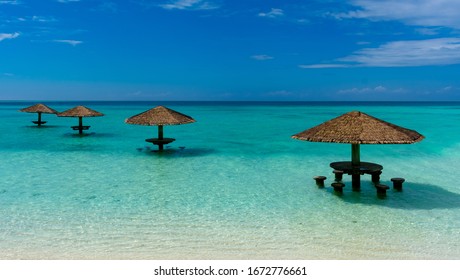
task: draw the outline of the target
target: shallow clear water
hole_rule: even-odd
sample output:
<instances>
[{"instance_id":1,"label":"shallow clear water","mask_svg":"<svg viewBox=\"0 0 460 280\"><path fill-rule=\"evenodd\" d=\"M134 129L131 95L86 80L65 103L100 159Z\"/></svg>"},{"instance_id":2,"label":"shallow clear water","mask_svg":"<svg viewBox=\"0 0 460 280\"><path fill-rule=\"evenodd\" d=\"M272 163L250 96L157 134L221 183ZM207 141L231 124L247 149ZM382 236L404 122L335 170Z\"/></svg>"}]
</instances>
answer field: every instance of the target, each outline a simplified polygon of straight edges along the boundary
<instances>
[{"instance_id":1,"label":"shallow clear water","mask_svg":"<svg viewBox=\"0 0 460 280\"><path fill-rule=\"evenodd\" d=\"M77 119L43 115L48 124L40 129L31 125L37 115L17 112L32 103L9 102L0 104L2 135L0 139L0 259L460 259L460 187L457 182L460 159L460 103L432 104L310 103L168 103L164 105L196 118L195 124L165 127L165 137L177 138L162 155L152 151L154 146L143 141L156 135L156 127L126 125L124 119L157 105L153 103L82 103L105 114L104 118L84 118L84 124L91 125L88 136L79 137L69 127L77 124ZM398 125L416 130L427 137L422 142L410 145L361 145L361 160L381 163L384 167L382 181L390 186L392 177L405 177L404 192L389 191L385 199L378 198L368 176L363 177L361 193L351 192L349 176L344 177L346 188L340 197L329 186L333 178L329 165L331 161L350 160L351 145L307 142L290 139L291 135L352 110L359 110ZM316 175L327 175L326 188L318 189L311 178ZM78 104L47 102L50 107L62 111Z\"/></svg>"}]
</instances>

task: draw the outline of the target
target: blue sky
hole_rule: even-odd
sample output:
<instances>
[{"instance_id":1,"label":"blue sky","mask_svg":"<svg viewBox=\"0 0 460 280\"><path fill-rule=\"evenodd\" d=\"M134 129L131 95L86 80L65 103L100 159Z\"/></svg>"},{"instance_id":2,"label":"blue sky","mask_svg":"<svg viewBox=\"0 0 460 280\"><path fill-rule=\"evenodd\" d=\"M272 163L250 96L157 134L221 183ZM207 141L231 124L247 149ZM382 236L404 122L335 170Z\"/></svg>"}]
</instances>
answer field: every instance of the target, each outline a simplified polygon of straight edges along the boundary
<instances>
[{"instance_id":1,"label":"blue sky","mask_svg":"<svg viewBox=\"0 0 460 280\"><path fill-rule=\"evenodd\" d=\"M304 101L331 100L417 100L460 100L460 0L344 0L340 1L326 0L151 0L0 0L0 100L7 100L277 100Z\"/></svg>"}]
</instances>

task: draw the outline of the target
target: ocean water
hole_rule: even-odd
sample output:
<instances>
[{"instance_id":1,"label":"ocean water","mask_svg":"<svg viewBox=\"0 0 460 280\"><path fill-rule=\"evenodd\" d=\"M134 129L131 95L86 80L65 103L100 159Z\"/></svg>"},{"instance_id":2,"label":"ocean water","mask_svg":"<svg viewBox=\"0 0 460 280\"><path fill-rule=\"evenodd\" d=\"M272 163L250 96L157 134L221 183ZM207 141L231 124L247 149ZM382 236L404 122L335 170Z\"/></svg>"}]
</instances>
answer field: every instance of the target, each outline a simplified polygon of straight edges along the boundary
<instances>
[{"instance_id":1,"label":"ocean water","mask_svg":"<svg viewBox=\"0 0 460 280\"><path fill-rule=\"evenodd\" d=\"M157 128L124 124L124 119L160 104L153 102L47 102L49 106L59 111L81 104L104 113L104 117L84 118L84 124L92 126L86 135L79 137L69 127L77 124L77 119L43 115L47 125L39 129L31 123L37 116L17 111L34 102L2 102L0 106L2 129L0 140L0 259L433 259L460 259L460 184L460 103L160 103L197 119L197 123L164 127L165 137L177 138L162 154L152 151L156 148L143 140L156 136ZM409 145L361 145L361 160L382 164L384 168L381 180L391 186L391 177L405 177L403 192L388 191L386 198L378 198L369 176L363 176L361 192L351 192L350 176L344 176L345 187L343 195L337 195L330 186L333 176L329 163L333 161L350 160L351 147L347 144L313 143L291 139L291 135L352 110L359 110L401 126L416 130L427 138L421 142ZM326 188L317 188L312 176L327 175Z\"/></svg>"}]
</instances>

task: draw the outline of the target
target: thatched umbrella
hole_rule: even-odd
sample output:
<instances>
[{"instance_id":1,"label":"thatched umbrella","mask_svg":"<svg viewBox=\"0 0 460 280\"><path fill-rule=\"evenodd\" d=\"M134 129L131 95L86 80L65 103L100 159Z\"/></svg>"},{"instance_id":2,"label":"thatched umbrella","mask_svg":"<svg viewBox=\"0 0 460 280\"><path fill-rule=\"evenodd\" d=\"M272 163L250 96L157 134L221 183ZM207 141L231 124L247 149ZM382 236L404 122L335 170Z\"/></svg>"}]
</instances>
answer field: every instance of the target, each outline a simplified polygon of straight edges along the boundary
<instances>
[{"instance_id":1,"label":"thatched umbrella","mask_svg":"<svg viewBox=\"0 0 460 280\"><path fill-rule=\"evenodd\" d=\"M404 128L379 119L358 111L354 111L345 114L292 136L292 138L302 140L313 142L322 142L345 143L352 144L352 159L351 163L353 167L359 167L360 163L360 144L409 144L421 141L424 137L416 131ZM352 186L359 188L359 172L353 172L352 177Z\"/></svg>"},{"instance_id":2,"label":"thatched umbrella","mask_svg":"<svg viewBox=\"0 0 460 280\"><path fill-rule=\"evenodd\" d=\"M46 121L42 121L41 118L41 114L55 114L59 113L55 110L43 104L41 104L39 103L19 110L22 112L33 113L38 113L38 120L36 121L31 121L35 124L37 124L37 126L41 126L41 125L46 123Z\"/></svg>"},{"instance_id":3,"label":"thatched umbrella","mask_svg":"<svg viewBox=\"0 0 460 280\"><path fill-rule=\"evenodd\" d=\"M75 107L70 109L63 112L57 114L57 116L62 117L78 117L79 119L79 125L77 126L72 126L73 131L74 130L78 130L80 135L83 133L83 130L87 130L91 126L83 126L82 119L84 117L96 117L103 116L105 115L101 113L91 109L84 106L77 106Z\"/></svg>"},{"instance_id":4,"label":"thatched umbrella","mask_svg":"<svg viewBox=\"0 0 460 280\"><path fill-rule=\"evenodd\" d=\"M196 121L193 118L163 106L158 106L151 109L131 117L125 120L126 123L131 124L153 126L158 126L158 138L151 138L144 140L159 146L159 151L163 150L163 145L168 144L176 140L172 138L163 138L163 125L178 125L192 123Z\"/></svg>"}]
</instances>

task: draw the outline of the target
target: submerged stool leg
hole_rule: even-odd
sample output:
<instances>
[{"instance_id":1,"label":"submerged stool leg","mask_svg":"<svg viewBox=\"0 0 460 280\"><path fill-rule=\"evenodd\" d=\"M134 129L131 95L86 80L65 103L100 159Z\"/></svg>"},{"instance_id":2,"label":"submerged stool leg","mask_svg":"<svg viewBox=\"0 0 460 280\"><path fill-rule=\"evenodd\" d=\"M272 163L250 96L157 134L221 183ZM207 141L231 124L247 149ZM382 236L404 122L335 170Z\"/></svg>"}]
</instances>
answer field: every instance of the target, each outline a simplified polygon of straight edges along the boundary
<instances>
[{"instance_id":1,"label":"submerged stool leg","mask_svg":"<svg viewBox=\"0 0 460 280\"><path fill-rule=\"evenodd\" d=\"M391 180L393 183L393 187L395 190L402 191L402 185L405 180L404 178L391 178Z\"/></svg>"},{"instance_id":2,"label":"submerged stool leg","mask_svg":"<svg viewBox=\"0 0 460 280\"><path fill-rule=\"evenodd\" d=\"M378 197L382 197L382 198L386 196L386 192L389 188L388 186L381 184L376 184L375 186L377 190L377 195Z\"/></svg>"},{"instance_id":3,"label":"submerged stool leg","mask_svg":"<svg viewBox=\"0 0 460 280\"><path fill-rule=\"evenodd\" d=\"M382 173L382 171L375 171L371 173L372 181L374 183L378 183L380 180L380 176Z\"/></svg>"},{"instance_id":4,"label":"submerged stool leg","mask_svg":"<svg viewBox=\"0 0 460 280\"><path fill-rule=\"evenodd\" d=\"M335 175L335 181L342 181L343 177L343 174L344 172L340 170L333 170L333 172Z\"/></svg>"},{"instance_id":5,"label":"submerged stool leg","mask_svg":"<svg viewBox=\"0 0 460 280\"><path fill-rule=\"evenodd\" d=\"M324 176L316 176L312 178L316 181L316 185L319 187L324 187L324 182L326 179L326 177Z\"/></svg>"},{"instance_id":6,"label":"submerged stool leg","mask_svg":"<svg viewBox=\"0 0 460 280\"><path fill-rule=\"evenodd\" d=\"M330 185L334 188L335 193L336 192L342 193L343 191L343 189L345 186L346 185L340 182L335 182Z\"/></svg>"}]
</instances>

